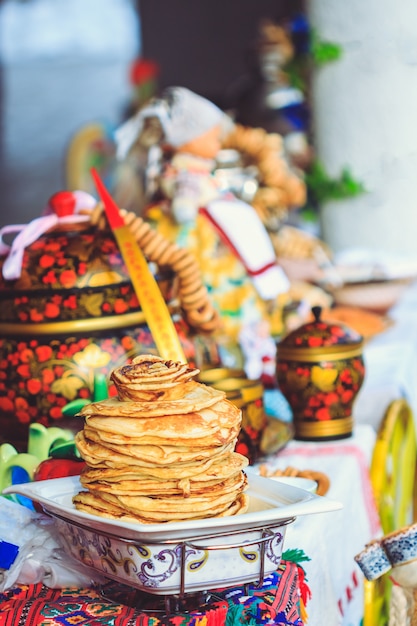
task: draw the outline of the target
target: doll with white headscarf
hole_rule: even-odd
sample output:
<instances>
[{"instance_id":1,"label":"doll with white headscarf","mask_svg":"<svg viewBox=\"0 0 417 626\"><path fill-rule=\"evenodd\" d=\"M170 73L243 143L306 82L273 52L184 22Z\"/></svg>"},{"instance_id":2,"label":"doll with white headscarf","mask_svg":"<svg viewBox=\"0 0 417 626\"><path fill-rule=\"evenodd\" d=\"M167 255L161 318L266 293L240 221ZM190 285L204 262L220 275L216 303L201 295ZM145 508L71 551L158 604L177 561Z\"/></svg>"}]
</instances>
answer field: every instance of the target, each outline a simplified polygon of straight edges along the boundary
<instances>
[{"instance_id":1,"label":"doll with white headscarf","mask_svg":"<svg viewBox=\"0 0 417 626\"><path fill-rule=\"evenodd\" d=\"M157 118L161 124L163 135L163 143L172 153L171 159L164 167L160 182L163 193L170 199L170 210L176 222L182 224L195 221L198 209L217 197L220 192L212 174L215 164L215 159L221 147L221 138L225 131L230 129L232 122L218 107L208 100L185 88L173 87L166 89L160 99L156 99L116 131L117 155L119 159L125 159L136 139L145 128L150 119ZM155 145L149 158L153 162L162 156Z\"/></svg>"},{"instance_id":2,"label":"doll with white headscarf","mask_svg":"<svg viewBox=\"0 0 417 626\"><path fill-rule=\"evenodd\" d=\"M118 159L125 158L149 119L158 118L164 134L163 144L172 151L172 157L162 170L159 184L167 202L148 210L148 217L165 237L192 251L198 260L204 282L222 319L224 335L239 344L241 337L250 348L245 360L253 378L261 374L263 351L271 352L271 336L265 336L265 319L277 312L279 299L289 290L289 281L276 261L276 257L269 235L253 207L238 199L229 192L221 191L213 173L217 155L221 148L223 135L232 129L233 121L212 102L185 88L172 87L165 90L161 98L155 100L120 127L116 134ZM257 335L257 327L262 327L262 334Z\"/></svg>"}]
</instances>

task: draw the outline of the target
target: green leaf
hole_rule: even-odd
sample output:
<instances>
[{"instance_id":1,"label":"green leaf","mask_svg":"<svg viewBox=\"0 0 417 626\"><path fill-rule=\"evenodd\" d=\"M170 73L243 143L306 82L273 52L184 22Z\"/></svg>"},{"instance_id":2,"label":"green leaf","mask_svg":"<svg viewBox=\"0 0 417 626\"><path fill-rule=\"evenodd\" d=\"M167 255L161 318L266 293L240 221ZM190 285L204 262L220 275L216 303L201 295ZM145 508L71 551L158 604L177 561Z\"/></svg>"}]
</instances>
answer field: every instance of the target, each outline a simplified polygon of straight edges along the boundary
<instances>
[{"instance_id":1,"label":"green leaf","mask_svg":"<svg viewBox=\"0 0 417 626\"><path fill-rule=\"evenodd\" d=\"M108 398L108 388L107 381L105 375L97 372L94 375L94 390L93 397L94 403Z\"/></svg>"},{"instance_id":2,"label":"green leaf","mask_svg":"<svg viewBox=\"0 0 417 626\"><path fill-rule=\"evenodd\" d=\"M74 440L69 442L61 443L57 445L52 447L50 451L50 456L53 458L68 459L70 458L77 459L81 458L81 456L77 449Z\"/></svg>"},{"instance_id":3,"label":"green leaf","mask_svg":"<svg viewBox=\"0 0 417 626\"><path fill-rule=\"evenodd\" d=\"M362 182L355 180L348 168L344 168L338 178L333 178L329 176L324 167L318 160L315 159L305 177L309 200L309 204L316 208L330 200L340 200L356 196L366 191Z\"/></svg>"},{"instance_id":4,"label":"green leaf","mask_svg":"<svg viewBox=\"0 0 417 626\"><path fill-rule=\"evenodd\" d=\"M75 416L83 407L91 402L90 400L78 398L73 400L62 407L62 412L63 416L70 417Z\"/></svg>"},{"instance_id":5,"label":"green leaf","mask_svg":"<svg viewBox=\"0 0 417 626\"><path fill-rule=\"evenodd\" d=\"M318 66L322 66L330 62L333 62L340 59L342 55L342 47L338 44L320 39L318 35L313 30L311 38L311 46L310 53L314 64Z\"/></svg>"},{"instance_id":6,"label":"green leaf","mask_svg":"<svg viewBox=\"0 0 417 626\"><path fill-rule=\"evenodd\" d=\"M299 549L287 549L282 554L282 560L290 561L297 564L303 562L312 560L307 556L303 550Z\"/></svg>"},{"instance_id":7,"label":"green leaf","mask_svg":"<svg viewBox=\"0 0 417 626\"><path fill-rule=\"evenodd\" d=\"M92 294L85 294L80 297L80 305L85 308L86 311L91 315L95 317L99 317L102 313L101 307L103 303L103 298L104 298L102 293L94 293Z\"/></svg>"},{"instance_id":8,"label":"green leaf","mask_svg":"<svg viewBox=\"0 0 417 626\"><path fill-rule=\"evenodd\" d=\"M75 400L78 393L78 390L84 387L84 382L76 376L65 376L65 373L62 378L54 381L51 386L51 390L53 393L60 394L70 401Z\"/></svg>"}]
</instances>

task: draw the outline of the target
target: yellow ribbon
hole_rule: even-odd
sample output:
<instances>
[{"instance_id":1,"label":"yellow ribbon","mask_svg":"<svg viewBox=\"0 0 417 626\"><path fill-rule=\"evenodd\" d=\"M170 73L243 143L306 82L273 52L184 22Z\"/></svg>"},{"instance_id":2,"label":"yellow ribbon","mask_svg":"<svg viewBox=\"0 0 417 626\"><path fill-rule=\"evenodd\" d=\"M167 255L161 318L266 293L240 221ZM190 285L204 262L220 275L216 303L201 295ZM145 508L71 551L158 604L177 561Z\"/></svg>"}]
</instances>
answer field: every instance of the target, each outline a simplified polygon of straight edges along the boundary
<instances>
[{"instance_id":1,"label":"yellow ribbon","mask_svg":"<svg viewBox=\"0 0 417 626\"><path fill-rule=\"evenodd\" d=\"M131 232L127 226L117 228L113 231L120 249L142 309L160 356L165 359L179 361L185 363L186 358L168 308L157 283L140 248Z\"/></svg>"},{"instance_id":2,"label":"yellow ribbon","mask_svg":"<svg viewBox=\"0 0 417 626\"><path fill-rule=\"evenodd\" d=\"M119 209L96 171L92 168L91 172L95 181L98 192L103 202L106 215L120 249L123 258L149 328L160 356L165 359L186 362L186 358L168 308L157 283L149 268L147 261L134 236L127 225L123 221Z\"/></svg>"}]
</instances>

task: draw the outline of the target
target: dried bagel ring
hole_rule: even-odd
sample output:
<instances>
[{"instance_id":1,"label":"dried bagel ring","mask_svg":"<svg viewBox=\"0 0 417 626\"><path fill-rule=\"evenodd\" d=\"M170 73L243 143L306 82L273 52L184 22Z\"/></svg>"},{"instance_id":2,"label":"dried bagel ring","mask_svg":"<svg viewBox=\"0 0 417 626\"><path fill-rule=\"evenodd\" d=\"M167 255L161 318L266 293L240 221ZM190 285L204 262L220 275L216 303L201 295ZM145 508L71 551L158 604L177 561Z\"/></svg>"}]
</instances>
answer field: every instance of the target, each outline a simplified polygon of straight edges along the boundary
<instances>
[{"instance_id":1,"label":"dried bagel ring","mask_svg":"<svg viewBox=\"0 0 417 626\"><path fill-rule=\"evenodd\" d=\"M189 287L185 288L181 285L180 291L181 299L184 303L194 303L202 298L207 298L207 288L196 280Z\"/></svg>"},{"instance_id":2,"label":"dried bagel ring","mask_svg":"<svg viewBox=\"0 0 417 626\"><path fill-rule=\"evenodd\" d=\"M270 470L266 464L262 464L259 468L260 475L266 477L296 477L307 478L313 480L318 484L316 493L322 496L326 494L330 487L330 479L325 473L313 470L299 470L293 467L289 466L283 469Z\"/></svg>"},{"instance_id":3,"label":"dried bagel ring","mask_svg":"<svg viewBox=\"0 0 417 626\"><path fill-rule=\"evenodd\" d=\"M167 240L148 223L131 211L120 209L121 216L125 224L133 235L149 261L164 266L170 267L177 277L180 303L184 313L185 321L194 329L202 332L211 333L218 329L220 322L220 318L209 299L208 292L202 281L200 269L196 260L191 252ZM108 227L102 202L98 202L94 209L87 209L82 212L89 215L91 224L101 229ZM185 302L180 302L183 297Z\"/></svg>"},{"instance_id":4,"label":"dried bagel ring","mask_svg":"<svg viewBox=\"0 0 417 626\"><path fill-rule=\"evenodd\" d=\"M176 271L180 272L184 272L184 276L191 271L189 270L195 271L196 264L194 259L189 257L185 257L178 259L173 259L172 266Z\"/></svg>"},{"instance_id":5,"label":"dried bagel ring","mask_svg":"<svg viewBox=\"0 0 417 626\"><path fill-rule=\"evenodd\" d=\"M325 473L317 471L311 470L300 471L299 476L311 479L317 482L317 488L316 493L321 496L325 495L328 491L330 487L330 479Z\"/></svg>"},{"instance_id":6,"label":"dried bagel ring","mask_svg":"<svg viewBox=\"0 0 417 626\"><path fill-rule=\"evenodd\" d=\"M156 246L154 252L155 257L158 259L158 263L162 266L167 265L169 260L169 255L171 246L170 242L161 237L160 239L155 239ZM167 255L167 259L164 264L163 259L165 253Z\"/></svg>"},{"instance_id":7,"label":"dried bagel ring","mask_svg":"<svg viewBox=\"0 0 417 626\"><path fill-rule=\"evenodd\" d=\"M148 224L141 219L142 218L137 218L137 220L131 225L130 229L132 233L135 237L138 242L139 244L139 242L144 235L148 233L151 229Z\"/></svg>"},{"instance_id":8,"label":"dried bagel ring","mask_svg":"<svg viewBox=\"0 0 417 626\"><path fill-rule=\"evenodd\" d=\"M144 232L138 239L138 243L141 247L145 254L145 249L147 245L148 245L153 241L155 236L155 232L150 227L148 232ZM155 259L151 259L149 260L153 260Z\"/></svg>"},{"instance_id":9,"label":"dried bagel ring","mask_svg":"<svg viewBox=\"0 0 417 626\"><path fill-rule=\"evenodd\" d=\"M192 324L198 327L211 321L214 319L218 319L218 315L213 309L210 304L206 303L201 307L199 308L194 307L187 312L187 319L189 319Z\"/></svg>"}]
</instances>

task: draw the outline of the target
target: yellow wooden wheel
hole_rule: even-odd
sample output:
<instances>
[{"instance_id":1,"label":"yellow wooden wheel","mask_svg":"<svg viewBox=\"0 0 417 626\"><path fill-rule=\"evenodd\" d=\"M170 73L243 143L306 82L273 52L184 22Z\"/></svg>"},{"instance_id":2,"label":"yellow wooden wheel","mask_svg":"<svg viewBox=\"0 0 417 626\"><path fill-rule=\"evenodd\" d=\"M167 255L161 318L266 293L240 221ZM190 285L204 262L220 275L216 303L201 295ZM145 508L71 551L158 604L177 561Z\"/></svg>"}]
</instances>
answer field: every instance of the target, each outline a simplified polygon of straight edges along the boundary
<instances>
[{"instance_id":1,"label":"yellow wooden wheel","mask_svg":"<svg viewBox=\"0 0 417 626\"><path fill-rule=\"evenodd\" d=\"M416 463L417 456L416 435L413 415L410 407L405 399L399 399L392 402L388 407L378 432L371 463L370 473L375 498L384 535L416 521L417 484L416 475L417 468ZM365 581L365 601L364 626L383 626L388 623L389 606L391 587L389 573L374 581Z\"/></svg>"},{"instance_id":2,"label":"yellow wooden wheel","mask_svg":"<svg viewBox=\"0 0 417 626\"><path fill-rule=\"evenodd\" d=\"M413 414L407 402L403 398L394 401L389 405L379 430L371 464L371 480L384 534L400 528L415 521L416 513L415 507L416 493L416 438Z\"/></svg>"},{"instance_id":3,"label":"yellow wooden wheel","mask_svg":"<svg viewBox=\"0 0 417 626\"><path fill-rule=\"evenodd\" d=\"M82 190L90 193L95 194L95 186L91 177L91 168L94 167L100 174L102 178L106 179L108 174L111 170L114 161L115 147L109 128L104 124L96 122L91 122L82 127L75 133L71 139L67 150L65 168L66 188L69 190Z\"/></svg>"}]
</instances>

